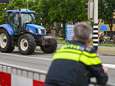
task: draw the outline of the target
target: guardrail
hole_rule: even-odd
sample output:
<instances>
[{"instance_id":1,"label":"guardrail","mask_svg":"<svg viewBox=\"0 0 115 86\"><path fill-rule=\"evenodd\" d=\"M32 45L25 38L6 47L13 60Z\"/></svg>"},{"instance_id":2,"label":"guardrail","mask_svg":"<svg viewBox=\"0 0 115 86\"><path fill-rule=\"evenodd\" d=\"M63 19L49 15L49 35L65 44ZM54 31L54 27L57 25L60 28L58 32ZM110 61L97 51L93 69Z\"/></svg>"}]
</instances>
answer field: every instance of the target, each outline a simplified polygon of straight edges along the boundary
<instances>
[{"instance_id":1,"label":"guardrail","mask_svg":"<svg viewBox=\"0 0 115 86\"><path fill-rule=\"evenodd\" d=\"M0 62L0 72L3 72L13 74L24 77L29 78L35 80L44 80L47 73L48 72L36 69L25 67L15 65L9 64L2 62ZM112 66L105 64L103 65L109 68L115 69L114 65ZM95 86L99 86L95 84L97 83L94 82L90 83L93 84ZM115 85L111 85L109 84L106 86L115 86Z\"/></svg>"},{"instance_id":2,"label":"guardrail","mask_svg":"<svg viewBox=\"0 0 115 86\"><path fill-rule=\"evenodd\" d=\"M15 65L9 64L2 62L0 62L0 71L9 73L19 75L25 77L34 79L39 80L44 80L45 78L45 76L47 73L48 72L36 69L25 67Z\"/></svg>"}]
</instances>

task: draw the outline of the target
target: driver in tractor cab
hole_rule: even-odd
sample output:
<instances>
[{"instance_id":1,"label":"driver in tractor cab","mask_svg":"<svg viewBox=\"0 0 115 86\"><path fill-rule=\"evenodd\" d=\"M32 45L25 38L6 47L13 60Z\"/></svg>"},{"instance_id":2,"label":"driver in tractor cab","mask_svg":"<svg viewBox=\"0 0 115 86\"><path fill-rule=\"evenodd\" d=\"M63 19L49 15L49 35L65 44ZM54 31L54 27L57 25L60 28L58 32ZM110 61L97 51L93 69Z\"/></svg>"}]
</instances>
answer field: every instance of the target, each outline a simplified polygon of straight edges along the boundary
<instances>
[{"instance_id":1,"label":"driver in tractor cab","mask_svg":"<svg viewBox=\"0 0 115 86\"><path fill-rule=\"evenodd\" d=\"M91 40L92 30L91 26L84 22L82 22L77 24L76 24L74 28L74 34L73 41L70 43L66 44L54 54L53 59L53 61L49 69L48 73L46 77L45 84L45 86L88 86L90 83L90 79L91 77L95 77L98 85L101 86L105 86L108 80L108 76L104 69L102 65L102 63L100 59L97 55L95 49L89 47L89 40Z\"/></svg>"}]
</instances>

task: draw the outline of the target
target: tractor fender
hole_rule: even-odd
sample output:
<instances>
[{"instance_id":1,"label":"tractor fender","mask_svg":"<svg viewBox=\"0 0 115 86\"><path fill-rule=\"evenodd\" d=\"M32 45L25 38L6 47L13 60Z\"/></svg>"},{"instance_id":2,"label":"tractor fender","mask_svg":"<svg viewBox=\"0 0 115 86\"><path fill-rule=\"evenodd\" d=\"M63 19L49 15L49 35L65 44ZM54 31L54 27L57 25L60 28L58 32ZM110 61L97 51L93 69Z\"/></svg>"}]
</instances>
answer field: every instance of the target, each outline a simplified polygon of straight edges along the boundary
<instances>
[{"instance_id":1,"label":"tractor fender","mask_svg":"<svg viewBox=\"0 0 115 86\"><path fill-rule=\"evenodd\" d=\"M10 26L12 25L6 24L2 24L1 26L0 24L0 29L2 29L6 30L9 34L9 35L13 36L11 35L14 35L14 31L12 27Z\"/></svg>"}]
</instances>

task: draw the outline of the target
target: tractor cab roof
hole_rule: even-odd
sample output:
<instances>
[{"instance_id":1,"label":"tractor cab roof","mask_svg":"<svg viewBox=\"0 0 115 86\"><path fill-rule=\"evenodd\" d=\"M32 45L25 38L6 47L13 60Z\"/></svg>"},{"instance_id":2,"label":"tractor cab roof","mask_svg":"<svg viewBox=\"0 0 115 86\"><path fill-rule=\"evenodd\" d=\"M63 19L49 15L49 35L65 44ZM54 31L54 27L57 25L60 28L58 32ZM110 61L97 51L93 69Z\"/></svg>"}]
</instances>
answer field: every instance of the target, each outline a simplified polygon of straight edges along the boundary
<instances>
[{"instance_id":1,"label":"tractor cab roof","mask_svg":"<svg viewBox=\"0 0 115 86\"><path fill-rule=\"evenodd\" d=\"M17 10L8 10L5 12L10 13L27 13L28 14L35 13L35 11L32 11L28 9L21 9Z\"/></svg>"}]
</instances>

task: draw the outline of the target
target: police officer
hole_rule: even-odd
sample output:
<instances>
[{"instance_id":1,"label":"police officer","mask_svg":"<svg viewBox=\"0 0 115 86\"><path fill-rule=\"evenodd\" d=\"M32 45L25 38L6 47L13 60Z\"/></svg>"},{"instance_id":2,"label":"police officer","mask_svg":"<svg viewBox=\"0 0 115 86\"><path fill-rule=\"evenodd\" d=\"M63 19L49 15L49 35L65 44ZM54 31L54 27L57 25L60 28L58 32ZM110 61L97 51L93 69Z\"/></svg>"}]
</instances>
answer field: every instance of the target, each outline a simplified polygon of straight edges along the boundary
<instances>
[{"instance_id":1,"label":"police officer","mask_svg":"<svg viewBox=\"0 0 115 86\"><path fill-rule=\"evenodd\" d=\"M95 49L89 48L89 42L91 39L92 30L91 26L84 22L83 22L76 24L74 28L74 34L73 41L70 43L65 44L61 49L57 50L53 57L53 61L49 69L48 73L46 77L45 84L45 86L87 86L89 85L89 81L90 77L95 77L97 82L100 86L105 86L106 82L107 84L108 77L106 71L105 73L100 59L96 54Z\"/></svg>"}]
</instances>

